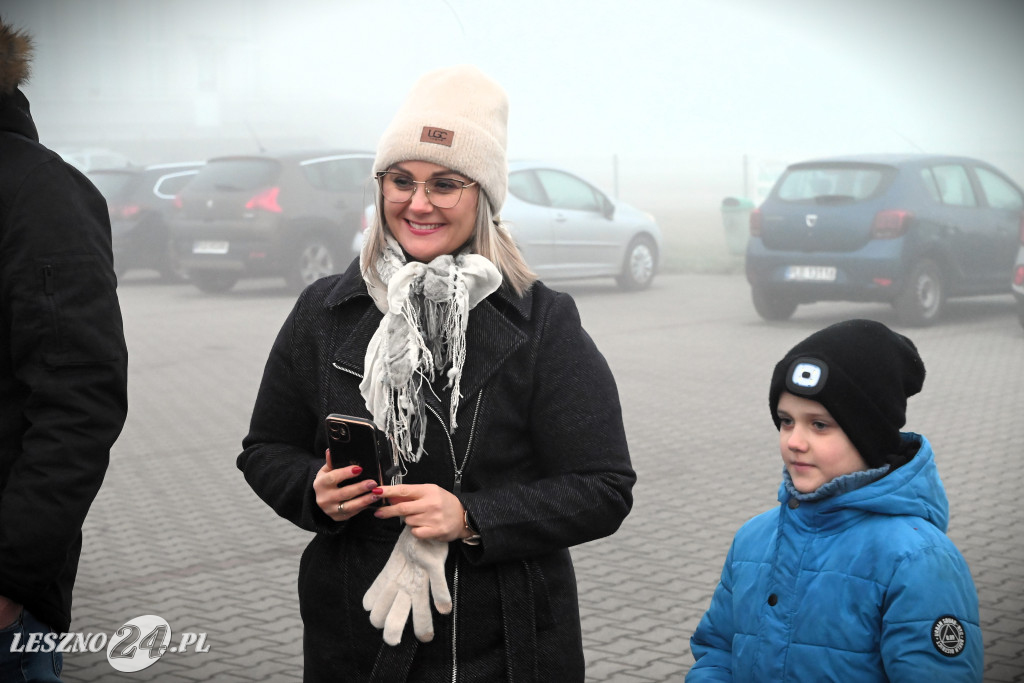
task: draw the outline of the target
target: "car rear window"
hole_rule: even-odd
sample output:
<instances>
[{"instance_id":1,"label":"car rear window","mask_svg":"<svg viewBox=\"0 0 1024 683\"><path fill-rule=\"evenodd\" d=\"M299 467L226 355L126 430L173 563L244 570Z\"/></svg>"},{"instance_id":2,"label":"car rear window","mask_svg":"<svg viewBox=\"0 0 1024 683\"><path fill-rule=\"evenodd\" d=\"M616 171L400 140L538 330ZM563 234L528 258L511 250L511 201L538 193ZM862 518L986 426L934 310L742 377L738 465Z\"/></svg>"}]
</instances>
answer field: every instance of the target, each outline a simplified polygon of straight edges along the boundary
<instances>
[{"instance_id":1,"label":"car rear window","mask_svg":"<svg viewBox=\"0 0 1024 683\"><path fill-rule=\"evenodd\" d=\"M104 197L109 200L122 194L135 176L133 173L109 172L96 172L87 174L89 178Z\"/></svg>"},{"instance_id":2,"label":"car rear window","mask_svg":"<svg viewBox=\"0 0 1024 683\"><path fill-rule=\"evenodd\" d=\"M370 181L373 160L369 158L354 157L352 158L333 158L317 159L301 162L302 171L308 180L313 186L324 190L338 192L359 190Z\"/></svg>"},{"instance_id":3,"label":"car rear window","mask_svg":"<svg viewBox=\"0 0 1024 683\"><path fill-rule=\"evenodd\" d=\"M277 176L280 168L279 162L268 159L216 159L208 162L189 184L190 189L205 191L211 190L228 191L244 191L257 189L271 184Z\"/></svg>"},{"instance_id":4,"label":"car rear window","mask_svg":"<svg viewBox=\"0 0 1024 683\"><path fill-rule=\"evenodd\" d=\"M869 165L835 164L793 167L786 171L777 184L775 195L778 199L794 202L810 202L818 204L847 203L868 199L883 192L896 174L896 169L890 167Z\"/></svg>"}]
</instances>

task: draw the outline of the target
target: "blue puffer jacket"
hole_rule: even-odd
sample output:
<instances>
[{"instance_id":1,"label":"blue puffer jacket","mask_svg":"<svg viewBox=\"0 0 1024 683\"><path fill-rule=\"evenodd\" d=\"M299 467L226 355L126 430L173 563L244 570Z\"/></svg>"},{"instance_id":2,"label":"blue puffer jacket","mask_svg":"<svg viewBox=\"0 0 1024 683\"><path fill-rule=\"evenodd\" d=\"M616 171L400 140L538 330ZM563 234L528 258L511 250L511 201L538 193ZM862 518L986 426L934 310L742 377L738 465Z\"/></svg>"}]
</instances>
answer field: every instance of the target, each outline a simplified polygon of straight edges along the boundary
<instances>
[{"instance_id":1,"label":"blue puffer jacket","mask_svg":"<svg viewBox=\"0 0 1024 683\"><path fill-rule=\"evenodd\" d=\"M735 536L712 601L690 642L696 662L686 681L898 681L982 681L983 651L976 591L966 561L946 535L949 505L927 439L908 432L902 438L918 440L921 448L909 463L871 484L811 502L794 499L783 484L779 491L780 506L748 521Z\"/></svg>"}]
</instances>

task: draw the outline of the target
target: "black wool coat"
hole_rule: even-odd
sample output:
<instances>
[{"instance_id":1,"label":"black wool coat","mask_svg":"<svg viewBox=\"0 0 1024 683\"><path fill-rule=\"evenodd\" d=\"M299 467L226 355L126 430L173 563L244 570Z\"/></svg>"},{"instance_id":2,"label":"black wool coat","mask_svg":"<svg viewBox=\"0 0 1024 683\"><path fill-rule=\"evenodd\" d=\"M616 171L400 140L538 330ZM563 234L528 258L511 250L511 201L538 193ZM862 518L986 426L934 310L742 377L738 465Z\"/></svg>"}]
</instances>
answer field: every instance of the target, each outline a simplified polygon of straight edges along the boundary
<instances>
[{"instance_id":1,"label":"black wool coat","mask_svg":"<svg viewBox=\"0 0 1024 683\"><path fill-rule=\"evenodd\" d=\"M470 311L457 429L448 429L448 398L439 383L424 390L427 409L426 455L410 468L405 483L434 483L458 495L483 540L479 546L450 543L446 571L454 605L452 615L433 614L436 637L427 644L417 642L408 623L399 646L387 646L361 606L362 597L389 557L401 528L398 520L379 520L366 512L340 524L327 517L315 504L312 482L325 457L324 417L333 412L370 417L359 391L367 345L382 318L353 263L346 273L316 282L301 295L272 348L238 464L254 491L281 516L316 534L301 557L298 586L303 624L306 681L583 681L584 666L575 578L568 547L612 534L631 509L634 474L630 463L616 387L607 363L583 328L573 299L538 282L521 298L504 286Z\"/></svg>"},{"instance_id":2,"label":"black wool coat","mask_svg":"<svg viewBox=\"0 0 1024 683\"><path fill-rule=\"evenodd\" d=\"M110 452L127 416L127 355L112 263L110 227L105 200L86 177L39 143L24 95L18 90L0 97L0 594L19 603L58 633L69 629L72 591L81 549L83 521L105 475Z\"/></svg>"}]
</instances>

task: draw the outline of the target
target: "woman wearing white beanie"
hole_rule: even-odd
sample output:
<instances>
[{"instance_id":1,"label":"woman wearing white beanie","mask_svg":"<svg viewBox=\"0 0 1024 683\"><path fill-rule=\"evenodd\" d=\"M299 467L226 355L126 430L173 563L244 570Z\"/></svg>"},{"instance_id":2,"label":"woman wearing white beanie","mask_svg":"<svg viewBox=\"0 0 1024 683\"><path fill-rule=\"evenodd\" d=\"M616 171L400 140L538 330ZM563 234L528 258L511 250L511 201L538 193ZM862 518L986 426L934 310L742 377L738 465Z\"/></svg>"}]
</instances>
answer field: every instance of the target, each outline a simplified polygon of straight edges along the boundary
<instances>
[{"instance_id":1,"label":"woman wearing white beanie","mask_svg":"<svg viewBox=\"0 0 1024 683\"><path fill-rule=\"evenodd\" d=\"M575 580L568 547L614 533L631 508L634 483L614 380L602 355L582 327L574 301L536 281L499 217L507 189L506 139L508 104L504 89L474 67L460 66L429 72L416 84L379 143L375 165L377 218L367 234L361 258L344 273L315 282L299 297L271 352L238 464L250 485L277 513L315 534L300 562L299 585L306 681L583 681L584 666ZM357 481L358 468L325 465L324 418L332 412L371 418L394 446L394 464L387 481Z\"/></svg>"}]
</instances>

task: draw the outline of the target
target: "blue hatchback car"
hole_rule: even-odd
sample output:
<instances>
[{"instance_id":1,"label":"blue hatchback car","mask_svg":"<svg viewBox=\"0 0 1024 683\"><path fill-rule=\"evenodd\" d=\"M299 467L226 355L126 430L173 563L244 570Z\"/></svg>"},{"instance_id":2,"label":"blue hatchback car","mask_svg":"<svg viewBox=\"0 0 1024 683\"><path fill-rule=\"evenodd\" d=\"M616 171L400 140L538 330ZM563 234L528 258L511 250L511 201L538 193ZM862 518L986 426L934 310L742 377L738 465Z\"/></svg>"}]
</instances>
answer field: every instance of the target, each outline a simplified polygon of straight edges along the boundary
<instances>
[{"instance_id":1,"label":"blue hatchback car","mask_svg":"<svg viewBox=\"0 0 1024 683\"><path fill-rule=\"evenodd\" d=\"M802 162L787 167L766 199L751 215L751 234L746 251L746 271L756 312L766 320L787 320L800 304L830 300L891 302L903 324L922 326L937 321L948 297L1010 292L1010 277L1024 220L1024 191L1001 171L982 161L965 157L925 155L862 155Z\"/></svg>"}]
</instances>

